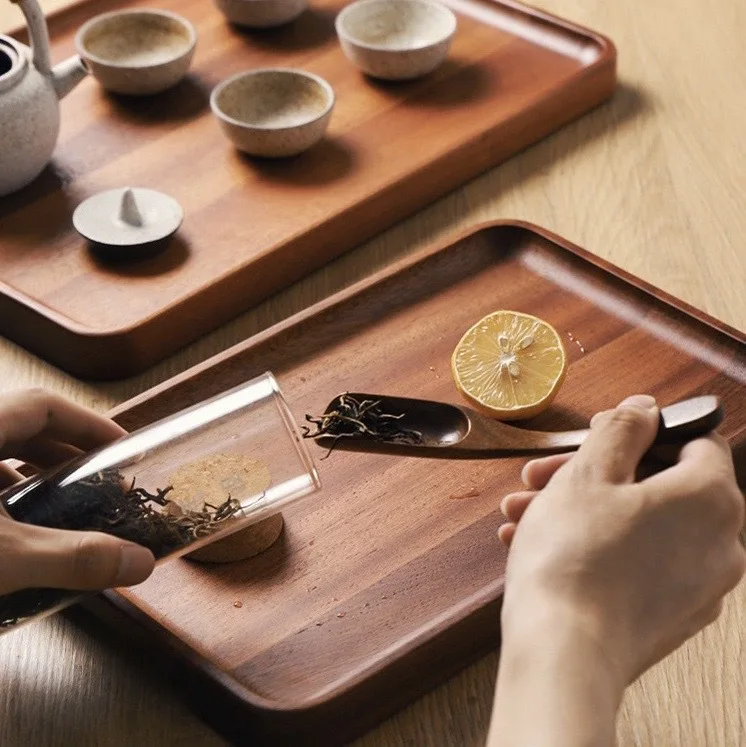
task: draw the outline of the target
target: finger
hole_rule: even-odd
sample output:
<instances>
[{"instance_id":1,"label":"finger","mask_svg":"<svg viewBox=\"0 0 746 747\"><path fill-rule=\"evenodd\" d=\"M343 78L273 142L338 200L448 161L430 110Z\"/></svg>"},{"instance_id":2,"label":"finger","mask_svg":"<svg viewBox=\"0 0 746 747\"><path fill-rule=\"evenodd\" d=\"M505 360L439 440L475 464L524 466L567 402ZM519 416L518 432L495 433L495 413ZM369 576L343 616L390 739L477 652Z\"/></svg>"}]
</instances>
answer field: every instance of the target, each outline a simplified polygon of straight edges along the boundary
<instances>
[{"instance_id":1,"label":"finger","mask_svg":"<svg viewBox=\"0 0 746 747\"><path fill-rule=\"evenodd\" d=\"M24 479L24 476L17 470L5 463L0 462L0 489L6 488Z\"/></svg>"},{"instance_id":2,"label":"finger","mask_svg":"<svg viewBox=\"0 0 746 747\"><path fill-rule=\"evenodd\" d=\"M15 456L15 452L25 443L38 436L69 444L85 451L101 446L125 435L126 431L109 419L52 393L39 389L7 393L0 402L0 458Z\"/></svg>"},{"instance_id":3,"label":"finger","mask_svg":"<svg viewBox=\"0 0 746 747\"><path fill-rule=\"evenodd\" d=\"M521 475L522 480L526 486L534 490L541 490L546 486L557 470L569 461L573 457L573 453L553 455L529 461L524 466Z\"/></svg>"},{"instance_id":4,"label":"finger","mask_svg":"<svg viewBox=\"0 0 746 747\"><path fill-rule=\"evenodd\" d=\"M523 491L506 495L501 502L500 507L502 512L507 519L512 522L517 523L521 518L532 501L538 493L535 491Z\"/></svg>"},{"instance_id":5,"label":"finger","mask_svg":"<svg viewBox=\"0 0 746 747\"><path fill-rule=\"evenodd\" d=\"M509 547L514 537L517 526L515 523L507 523L502 525L498 529L498 537L503 544L507 547Z\"/></svg>"},{"instance_id":6,"label":"finger","mask_svg":"<svg viewBox=\"0 0 746 747\"><path fill-rule=\"evenodd\" d=\"M17 588L57 588L81 590L98 590L140 583L150 575L154 566L154 557L148 549L102 533L51 529L27 525L19 525L14 551L5 555L3 565L3 576L11 579Z\"/></svg>"},{"instance_id":7,"label":"finger","mask_svg":"<svg viewBox=\"0 0 746 747\"><path fill-rule=\"evenodd\" d=\"M651 476L664 470L670 467L678 462L682 446L682 444L663 444L659 445L655 444L648 451L640 463L636 473L636 481L640 482Z\"/></svg>"},{"instance_id":8,"label":"finger","mask_svg":"<svg viewBox=\"0 0 746 747\"><path fill-rule=\"evenodd\" d=\"M636 395L625 400L615 409L602 414L593 420L589 435L578 450L571 464L573 477L592 482L630 483L634 481L636 470L643 456L655 439L659 421L659 410L653 398L647 395Z\"/></svg>"},{"instance_id":9,"label":"finger","mask_svg":"<svg viewBox=\"0 0 746 747\"><path fill-rule=\"evenodd\" d=\"M49 439L37 437L19 447L16 451L17 458L39 470L55 467L80 457L84 452L74 447Z\"/></svg>"},{"instance_id":10,"label":"finger","mask_svg":"<svg viewBox=\"0 0 746 747\"><path fill-rule=\"evenodd\" d=\"M592 427L603 419L609 413L614 411L612 410L603 410L593 415L589 423L590 427Z\"/></svg>"},{"instance_id":11,"label":"finger","mask_svg":"<svg viewBox=\"0 0 746 747\"><path fill-rule=\"evenodd\" d=\"M7 463L0 462L0 491L10 487L15 484L25 479L23 475ZM4 501L0 499L0 517L7 517L9 516L6 510Z\"/></svg>"},{"instance_id":12,"label":"finger","mask_svg":"<svg viewBox=\"0 0 746 747\"><path fill-rule=\"evenodd\" d=\"M731 451L727 441L717 433L712 433L705 437L688 442L680 450L678 463L646 479L643 483L650 488L651 494L670 495L676 496L708 489L708 484L715 479L721 478L735 483L735 474Z\"/></svg>"}]
</instances>

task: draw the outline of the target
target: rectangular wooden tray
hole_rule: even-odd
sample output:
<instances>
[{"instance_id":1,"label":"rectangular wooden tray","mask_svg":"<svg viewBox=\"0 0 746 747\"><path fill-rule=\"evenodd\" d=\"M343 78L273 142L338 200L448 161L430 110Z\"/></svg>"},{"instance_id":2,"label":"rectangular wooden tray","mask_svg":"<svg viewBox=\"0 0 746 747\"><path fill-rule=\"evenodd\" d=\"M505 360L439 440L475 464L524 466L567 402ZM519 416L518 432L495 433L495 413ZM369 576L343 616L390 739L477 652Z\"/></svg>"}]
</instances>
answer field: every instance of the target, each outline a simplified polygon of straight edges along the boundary
<instances>
[{"instance_id":1,"label":"rectangular wooden tray","mask_svg":"<svg viewBox=\"0 0 746 747\"><path fill-rule=\"evenodd\" d=\"M91 378L120 378L142 370L479 173L490 168L607 99L615 88L615 49L605 38L509 0L447 0L457 14L459 26L449 59L436 73L416 82L388 85L367 80L342 55L334 31L334 18L344 0L312 0L312 8L287 28L253 33L229 26L210 0L163 0L158 6L182 14L194 23L200 36L190 78L164 95L143 99L107 96L93 79L86 80L62 102L62 131L52 166L32 186L0 201L0 333L74 374ZM328 138L309 152L290 160L264 161L243 157L226 142L209 110L208 93L218 82L239 70L263 66L293 66L320 74L334 86L337 99ZM176 241L158 258L117 266L99 261L71 226L72 211L85 198L101 190L127 186L151 187L173 195L183 206L187 217ZM50 17L54 61L73 53L74 31L90 16L122 6L121 0L90 0ZM150 5L149 0L135 0L126 6Z\"/></svg>"},{"instance_id":2,"label":"rectangular wooden tray","mask_svg":"<svg viewBox=\"0 0 746 747\"><path fill-rule=\"evenodd\" d=\"M522 458L481 461L428 460L337 451L322 461L323 450L315 446L323 491L286 511L284 538L260 557L216 568L180 560L163 565L143 586L95 600L95 609L131 639L148 643L172 680L179 683L194 707L222 732L241 744L336 744L352 738L497 644L505 554L497 538L499 498L519 486ZM570 362L569 373L552 408L534 421L538 428L584 427L591 415L633 393L651 392L664 404L703 392L721 396L727 413L720 431L730 439L741 474L746 466L746 338L541 229L523 223L498 223L475 229L449 244L429 249L307 310L124 405L116 417L130 429L206 398L268 369L275 371L297 419L320 411L340 391L359 390L460 402L448 368L451 351L469 325L500 307L533 313L553 324L565 339Z\"/></svg>"}]
</instances>

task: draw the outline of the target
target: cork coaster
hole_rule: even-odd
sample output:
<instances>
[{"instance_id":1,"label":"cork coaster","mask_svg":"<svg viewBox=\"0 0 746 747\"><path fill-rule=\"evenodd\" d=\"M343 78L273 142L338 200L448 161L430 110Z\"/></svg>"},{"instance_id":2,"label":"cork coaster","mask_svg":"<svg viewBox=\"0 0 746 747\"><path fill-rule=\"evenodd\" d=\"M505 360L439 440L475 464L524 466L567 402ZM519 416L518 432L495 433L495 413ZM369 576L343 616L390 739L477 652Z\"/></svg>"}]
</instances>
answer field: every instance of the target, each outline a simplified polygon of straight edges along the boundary
<instances>
[{"instance_id":1,"label":"cork coaster","mask_svg":"<svg viewBox=\"0 0 746 747\"><path fill-rule=\"evenodd\" d=\"M205 503L217 506L225 502L229 496L240 498L259 494L271 484L270 472L263 463L240 454L213 454L203 459L184 465L171 476L169 483L173 488L172 495L175 502L184 510L201 511ZM277 514L219 540L208 544L186 555L190 559L202 562L232 562L246 559L254 556L271 546L281 534L283 526L282 516Z\"/></svg>"},{"instance_id":2,"label":"cork coaster","mask_svg":"<svg viewBox=\"0 0 746 747\"><path fill-rule=\"evenodd\" d=\"M282 532L284 522L281 514L276 514L244 529L236 532L218 541L210 543L186 555L188 559L200 562L218 563L233 562L247 559L255 556L267 549L277 540Z\"/></svg>"}]
</instances>

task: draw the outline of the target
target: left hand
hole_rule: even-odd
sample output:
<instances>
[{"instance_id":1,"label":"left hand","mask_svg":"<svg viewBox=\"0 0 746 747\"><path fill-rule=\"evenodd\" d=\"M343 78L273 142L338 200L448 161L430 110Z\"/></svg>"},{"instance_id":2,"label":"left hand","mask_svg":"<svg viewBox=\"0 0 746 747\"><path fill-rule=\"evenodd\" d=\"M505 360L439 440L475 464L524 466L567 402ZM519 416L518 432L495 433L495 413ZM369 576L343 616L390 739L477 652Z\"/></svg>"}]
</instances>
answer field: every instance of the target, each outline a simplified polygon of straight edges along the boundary
<instances>
[{"instance_id":1,"label":"left hand","mask_svg":"<svg viewBox=\"0 0 746 747\"><path fill-rule=\"evenodd\" d=\"M0 505L0 596L20 589L44 587L83 590L96 590L139 583L149 576L154 566L154 557L147 548L102 533L54 529L26 524L12 520ZM0 459L16 458L40 470L55 467L125 435L126 431L111 420L44 390L31 389L0 395ZM25 478L19 471L0 461L0 489L10 486Z\"/></svg>"}]
</instances>

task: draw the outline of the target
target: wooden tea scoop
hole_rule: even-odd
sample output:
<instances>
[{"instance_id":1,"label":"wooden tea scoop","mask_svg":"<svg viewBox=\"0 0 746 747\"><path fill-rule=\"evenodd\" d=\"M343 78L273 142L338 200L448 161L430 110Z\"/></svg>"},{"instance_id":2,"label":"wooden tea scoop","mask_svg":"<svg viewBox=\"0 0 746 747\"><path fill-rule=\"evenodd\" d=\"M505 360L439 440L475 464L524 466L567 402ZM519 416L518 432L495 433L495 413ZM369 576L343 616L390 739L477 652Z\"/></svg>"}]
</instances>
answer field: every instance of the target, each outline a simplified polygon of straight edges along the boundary
<instances>
[{"instance_id":1,"label":"wooden tea scoop","mask_svg":"<svg viewBox=\"0 0 746 747\"><path fill-rule=\"evenodd\" d=\"M571 451L579 447L589 433L589 429L553 432L528 430L491 419L467 407L431 401L364 393L347 393L334 398L321 418L306 418L316 426L316 433L307 428L306 437L312 437L323 447L406 455L451 458L485 458L539 452L551 453ZM719 398L715 396L699 396L661 408L660 424L654 445L680 444L706 434L718 426L724 416Z\"/></svg>"}]
</instances>

